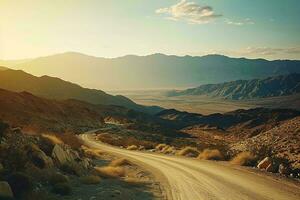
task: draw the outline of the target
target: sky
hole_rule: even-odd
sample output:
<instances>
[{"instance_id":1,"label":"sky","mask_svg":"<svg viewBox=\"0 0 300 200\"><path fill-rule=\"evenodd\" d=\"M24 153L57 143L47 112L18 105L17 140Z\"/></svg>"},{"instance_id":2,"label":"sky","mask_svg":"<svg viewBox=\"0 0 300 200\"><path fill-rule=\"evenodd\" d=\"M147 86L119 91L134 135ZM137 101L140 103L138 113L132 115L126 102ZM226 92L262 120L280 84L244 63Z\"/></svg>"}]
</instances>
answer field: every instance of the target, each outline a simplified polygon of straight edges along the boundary
<instances>
[{"instance_id":1,"label":"sky","mask_svg":"<svg viewBox=\"0 0 300 200\"><path fill-rule=\"evenodd\" d=\"M0 59L19 59L43 56L70 51L79 52L100 57L117 57L131 54L138 55L147 55L155 53L162 53L170 55L186 55L199 56L209 54L222 54L234 57L263 58L270 59L300 59L300 0L163 0L32 0L0 0Z\"/></svg>"}]
</instances>

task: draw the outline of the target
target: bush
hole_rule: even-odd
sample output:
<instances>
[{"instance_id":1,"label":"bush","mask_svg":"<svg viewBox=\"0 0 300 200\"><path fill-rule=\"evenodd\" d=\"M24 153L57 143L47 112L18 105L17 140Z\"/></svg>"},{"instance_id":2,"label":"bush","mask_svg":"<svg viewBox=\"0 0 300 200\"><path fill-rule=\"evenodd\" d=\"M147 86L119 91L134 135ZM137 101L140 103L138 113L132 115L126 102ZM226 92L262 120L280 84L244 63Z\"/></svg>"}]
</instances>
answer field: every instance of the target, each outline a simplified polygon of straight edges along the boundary
<instances>
[{"instance_id":1,"label":"bush","mask_svg":"<svg viewBox=\"0 0 300 200\"><path fill-rule=\"evenodd\" d=\"M102 177L107 178L114 178L123 177L125 174L125 170L121 167L116 167L108 166L106 167L95 167L96 172Z\"/></svg>"},{"instance_id":2,"label":"bush","mask_svg":"<svg viewBox=\"0 0 300 200\"><path fill-rule=\"evenodd\" d=\"M55 185L59 183L65 183L69 182L69 181L68 177L62 174L58 173L54 173L50 175L49 178L49 183L52 183L50 184Z\"/></svg>"},{"instance_id":3,"label":"bush","mask_svg":"<svg viewBox=\"0 0 300 200\"><path fill-rule=\"evenodd\" d=\"M224 159L223 155L221 153L218 149L206 149L200 153L198 157L198 159L207 160L220 160Z\"/></svg>"},{"instance_id":4,"label":"bush","mask_svg":"<svg viewBox=\"0 0 300 200\"><path fill-rule=\"evenodd\" d=\"M120 159L113 160L110 164L110 166L115 167L127 165L132 165L132 163L128 160L124 158L120 158Z\"/></svg>"},{"instance_id":5,"label":"bush","mask_svg":"<svg viewBox=\"0 0 300 200\"><path fill-rule=\"evenodd\" d=\"M65 133L61 134L57 134L56 136L60 139L66 144L68 144L71 148L75 149L79 149L83 145L83 141L76 136L75 134L71 133Z\"/></svg>"},{"instance_id":6,"label":"bush","mask_svg":"<svg viewBox=\"0 0 300 200\"><path fill-rule=\"evenodd\" d=\"M167 146L169 145L163 144L159 144L154 148L159 151L160 151Z\"/></svg>"},{"instance_id":7,"label":"bush","mask_svg":"<svg viewBox=\"0 0 300 200\"><path fill-rule=\"evenodd\" d=\"M85 184L97 184L101 182L101 178L98 176L92 175L88 175L90 176L85 176L80 178L80 181Z\"/></svg>"},{"instance_id":8,"label":"bush","mask_svg":"<svg viewBox=\"0 0 300 200\"><path fill-rule=\"evenodd\" d=\"M101 157L101 154L105 153L101 150L97 149L93 149L83 146L82 147L82 148L86 157L93 159L96 159Z\"/></svg>"},{"instance_id":9,"label":"bush","mask_svg":"<svg viewBox=\"0 0 300 200\"><path fill-rule=\"evenodd\" d=\"M69 162L64 164L59 168L63 171L69 174L80 176L83 172L83 170L82 166L79 166L81 165L75 162Z\"/></svg>"},{"instance_id":10,"label":"bush","mask_svg":"<svg viewBox=\"0 0 300 200\"><path fill-rule=\"evenodd\" d=\"M254 164L252 163L255 162L255 157L252 153L248 152L242 152L238 154L229 162L236 165L246 166L250 166Z\"/></svg>"},{"instance_id":11,"label":"bush","mask_svg":"<svg viewBox=\"0 0 300 200\"><path fill-rule=\"evenodd\" d=\"M181 156L185 156L196 157L199 155L199 150L198 152L197 148L191 147L186 147L182 149L178 152L177 151L177 155Z\"/></svg>"},{"instance_id":12,"label":"bush","mask_svg":"<svg viewBox=\"0 0 300 200\"><path fill-rule=\"evenodd\" d=\"M15 173L14 173L9 176L7 181L11 187L13 193L16 198L24 197L25 196L33 190L33 183L31 177L23 173L19 172Z\"/></svg>"},{"instance_id":13,"label":"bush","mask_svg":"<svg viewBox=\"0 0 300 200\"><path fill-rule=\"evenodd\" d=\"M69 183L59 183L55 185L54 185L52 189L52 193L53 192L60 195L67 195L71 194L72 190L72 189Z\"/></svg>"},{"instance_id":14,"label":"bush","mask_svg":"<svg viewBox=\"0 0 300 200\"><path fill-rule=\"evenodd\" d=\"M137 150L139 148L135 145L131 145L127 147L127 150Z\"/></svg>"}]
</instances>

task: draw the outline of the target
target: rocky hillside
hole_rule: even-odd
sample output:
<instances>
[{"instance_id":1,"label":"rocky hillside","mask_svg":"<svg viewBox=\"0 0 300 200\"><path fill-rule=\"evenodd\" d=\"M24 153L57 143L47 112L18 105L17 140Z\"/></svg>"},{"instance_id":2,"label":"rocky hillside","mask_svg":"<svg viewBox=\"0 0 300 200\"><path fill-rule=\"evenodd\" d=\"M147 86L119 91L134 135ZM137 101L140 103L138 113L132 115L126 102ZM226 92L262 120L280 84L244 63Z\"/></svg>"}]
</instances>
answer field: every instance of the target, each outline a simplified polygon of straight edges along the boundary
<instances>
[{"instance_id":1,"label":"rocky hillside","mask_svg":"<svg viewBox=\"0 0 300 200\"><path fill-rule=\"evenodd\" d=\"M289 161L292 167L300 169L300 157L299 159L300 151L300 117L295 117L295 118L288 120L281 124L265 132L258 135L239 142L231 145L231 149L237 151L256 151L262 149L269 151L269 154L272 154L277 157Z\"/></svg>"},{"instance_id":2,"label":"rocky hillside","mask_svg":"<svg viewBox=\"0 0 300 200\"><path fill-rule=\"evenodd\" d=\"M276 109L258 108L253 109L243 110L243 109L225 113L220 115L219 113L208 115L204 115L192 113L178 111L173 109L161 111L157 116L166 120L170 120L175 122L183 128L192 127L192 126L201 127L204 129L214 129L228 132L234 134L237 138L241 139L253 136L270 129L276 125L283 121L300 115L300 111L285 109Z\"/></svg>"},{"instance_id":3,"label":"rocky hillside","mask_svg":"<svg viewBox=\"0 0 300 200\"><path fill-rule=\"evenodd\" d=\"M286 60L279 60L271 61L260 59L232 58L220 55L194 56L170 56L162 54L156 54L145 56L137 56L131 55L112 59L90 56L74 52L68 52L66 53L37 58L9 65L5 65L6 63L0 64L8 67L12 66L38 76L47 75L57 77L77 83L83 84L89 87L98 88L125 90L129 88L135 89L166 88L185 87L193 85L212 83L217 83L235 80L246 79L260 78L291 73L295 72L300 73L300 61Z\"/></svg>"},{"instance_id":4,"label":"rocky hillside","mask_svg":"<svg viewBox=\"0 0 300 200\"><path fill-rule=\"evenodd\" d=\"M300 92L300 74L290 74L288 75L276 76L263 79L242 80L227 82L219 84L210 84L202 85L196 88L193 88L181 91L172 91L167 94L170 96L197 95L203 95L212 97L216 97L235 100L256 98L271 97L289 95L295 94Z\"/></svg>"},{"instance_id":5,"label":"rocky hillside","mask_svg":"<svg viewBox=\"0 0 300 200\"><path fill-rule=\"evenodd\" d=\"M118 105L143 112L150 113L155 113L161 109L157 107L148 107L139 105L127 98L119 95L115 96L110 95L100 90L84 88L78 85L56 78L47 76L37 77L19 70L4 70L0 72L0 88L12 91L19 92L27 91L35 95L51 99L63 100L70 99L75 99L88 102L93 104L112 105Z\"/></svg>"}]
</instances>

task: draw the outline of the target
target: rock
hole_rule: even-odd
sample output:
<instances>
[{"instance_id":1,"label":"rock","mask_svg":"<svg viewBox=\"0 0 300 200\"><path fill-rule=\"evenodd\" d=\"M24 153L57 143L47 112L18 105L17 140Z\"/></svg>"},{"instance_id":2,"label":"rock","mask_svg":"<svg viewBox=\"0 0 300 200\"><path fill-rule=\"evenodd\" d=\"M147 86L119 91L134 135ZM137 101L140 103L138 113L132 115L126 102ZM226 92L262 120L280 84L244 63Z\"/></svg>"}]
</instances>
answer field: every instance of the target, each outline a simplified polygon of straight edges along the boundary
<instances>
[{"instance_id":1,"label":"rock","mask_svg":"<svg viewBox=\"0 0 300 200\"><path fill-rule=\"evenodd\" d=\"M272 165L272 159L269 157L267 157L263 159L257 166L257 168L261 169L265 169L266 170L269 166L269 170Z\"/></svg>"},{"instance_id":2,"label":"rock","mask_svg":"<svg viewBox=\"0 0 300 200\"><path fill-rule=\"evenodd\" d=\"M7 182L3 181L0 181L0 199L13 199L13 194L10 186Z\"/></svg>"},{"instance_id":3,"label":"rock","mask_svg":"<svg viewBox=\"0 0 300 200\"><path fill-rule=\"evenodd\" d=\"M65 145L56 144L53 149L52 154L52 156L55 162L59 165L63 165L68 163L72 163L72 162L81 160L77 152L72 150L71 148Z\"/></svg>"},{"instance_id":4,"label":"rock","mask_svg":"<svg viewBox=\"0 0 300 200\"><path fill-rule=\"evenodd\" d=\"M284 175L288 175L290 170L289 169L288 167L281 163L279 166L278 171L279 173Z\"/></svg>"},{"instance_id":5,"label":"rock","mask_svg":"<svg viewBox=\"0 0 300 200\"><path fill-rule=\"evenodd\" d=\"M45 154L39 147L33 144L31 144L27 146L27 154L32 163L36 166L40 168L49 168L53 167L53 163L52 159Z\"/></svg>"},{"instance_id":6,"label":"rock","mask_svg":"<svg viewBox=\"0 0 300 200\"><path fill-rule=\"evenodd\" d=\"M273 174L276 170L275 169L275 165L272 163L274 162L270 163L266 169L267 172L272 172Z\"/></svg>"}]
</instances>

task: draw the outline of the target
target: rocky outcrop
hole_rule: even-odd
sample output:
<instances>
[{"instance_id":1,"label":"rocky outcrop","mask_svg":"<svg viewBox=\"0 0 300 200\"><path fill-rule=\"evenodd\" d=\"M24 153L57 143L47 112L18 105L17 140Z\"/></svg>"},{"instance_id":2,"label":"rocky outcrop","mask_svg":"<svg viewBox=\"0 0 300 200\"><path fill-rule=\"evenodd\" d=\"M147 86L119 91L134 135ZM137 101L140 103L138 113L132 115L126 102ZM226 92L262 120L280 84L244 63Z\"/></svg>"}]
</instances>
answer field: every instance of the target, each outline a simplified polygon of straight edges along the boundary
<instances>
[{"instance_id":1,"label":"rocky outcrop","mask_svg":"<svg viewBox=\"0 0 300 200\"><path fill-rule=\"evenodd\" d=\"M0 181L0 199L13 199L13 197L14 197L10 186L7 182L3 181Z\"/></svg>"},{"instance_id":2,"label":"rocky outcrop","mask_svg":"<svg viewBox=\"0 0 300 200\"><path fill-rule=\"evenodd\" d=\"M53 162L51 158L49 157L36 145L35 145L32 144L27 146L27 154L32 163L36 166L40 168L48 168L53 167Z\"/></svg>"}]
</instances>

